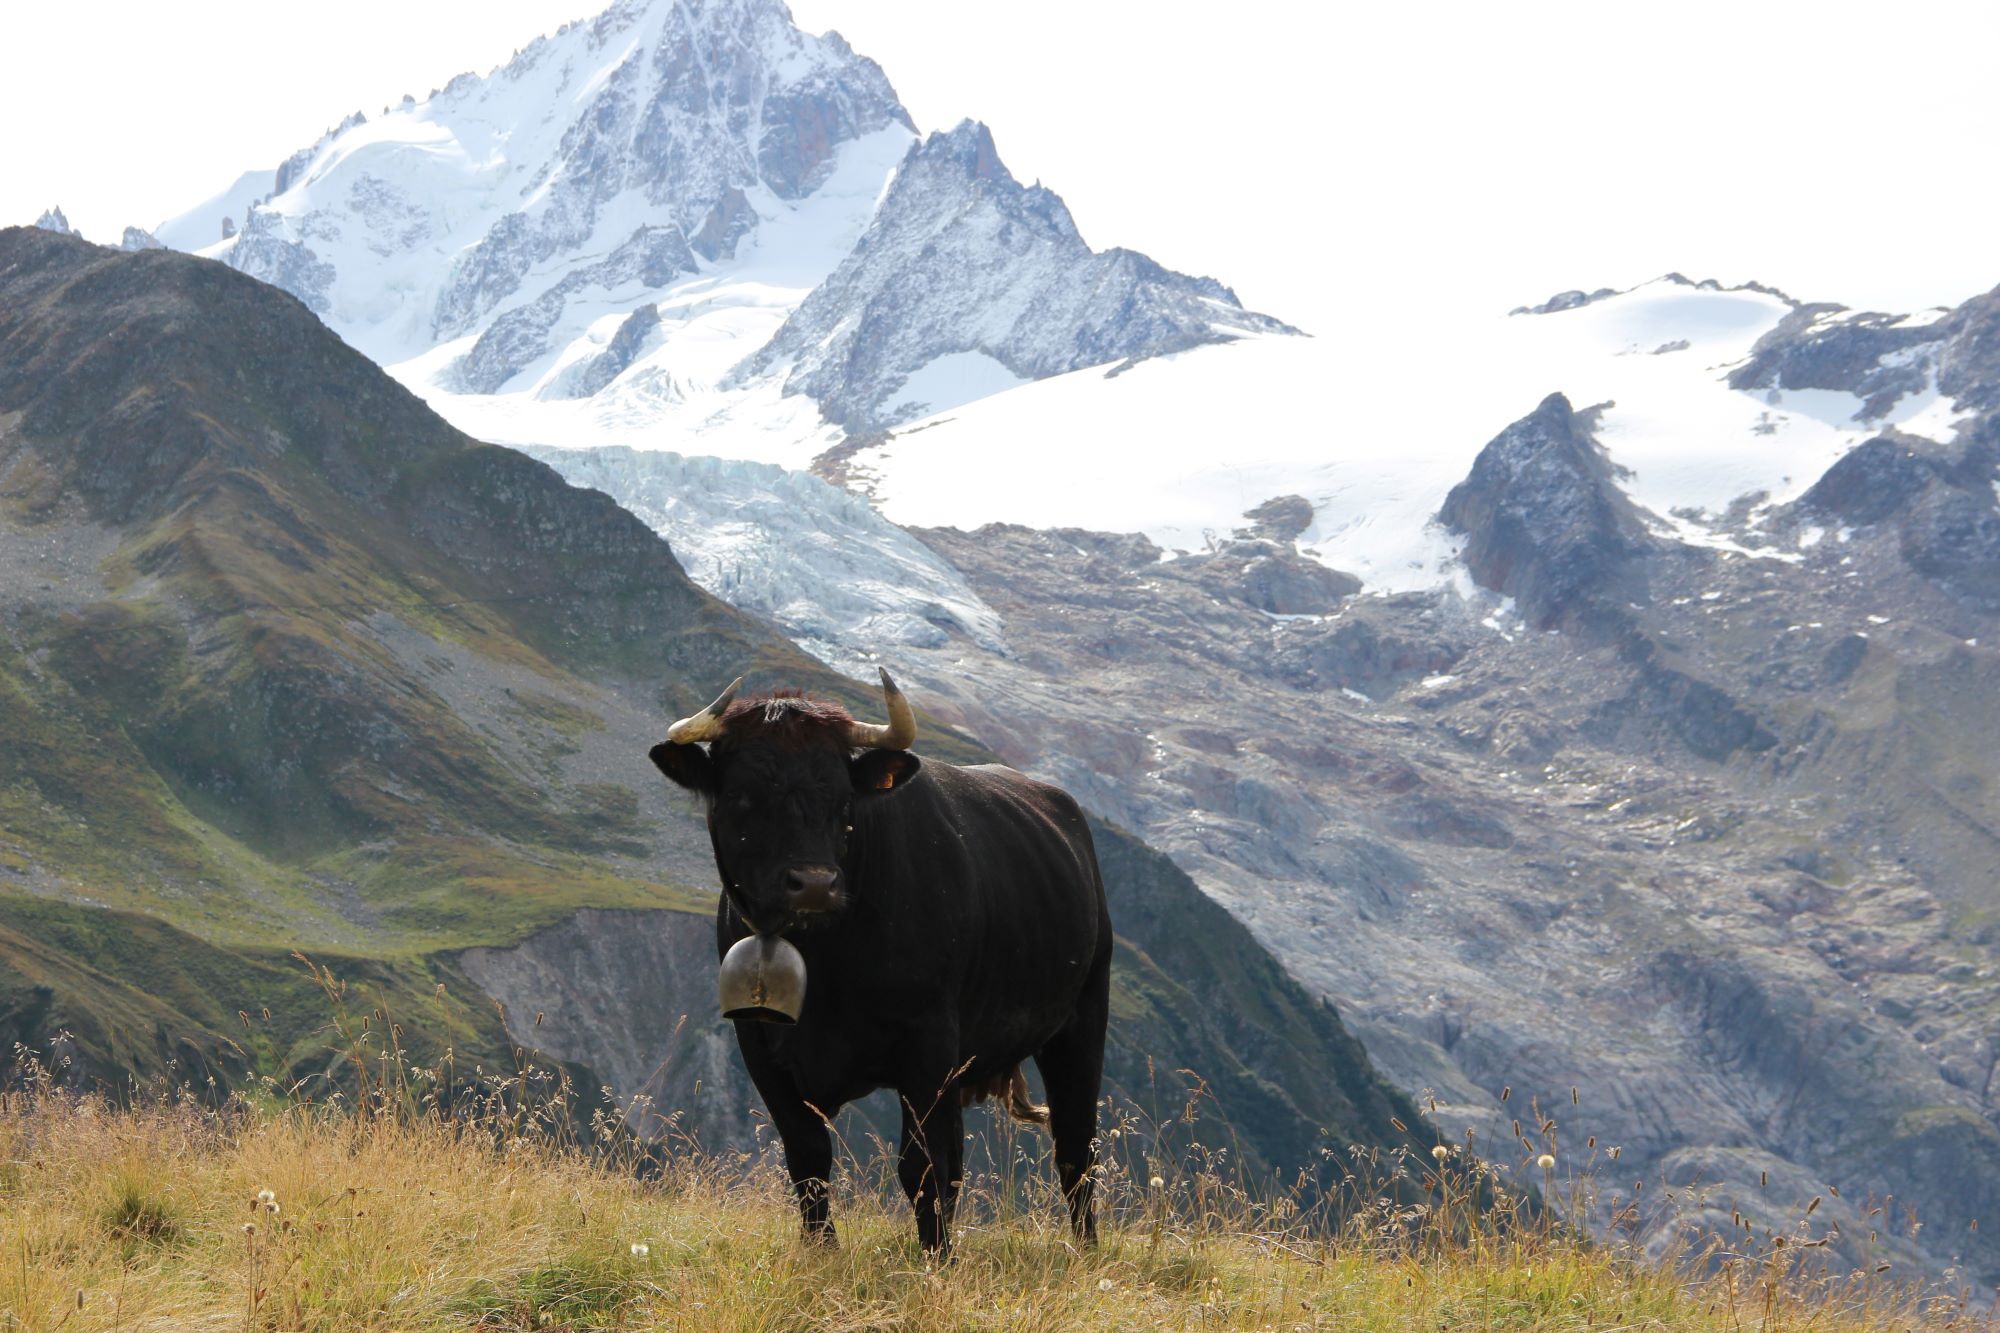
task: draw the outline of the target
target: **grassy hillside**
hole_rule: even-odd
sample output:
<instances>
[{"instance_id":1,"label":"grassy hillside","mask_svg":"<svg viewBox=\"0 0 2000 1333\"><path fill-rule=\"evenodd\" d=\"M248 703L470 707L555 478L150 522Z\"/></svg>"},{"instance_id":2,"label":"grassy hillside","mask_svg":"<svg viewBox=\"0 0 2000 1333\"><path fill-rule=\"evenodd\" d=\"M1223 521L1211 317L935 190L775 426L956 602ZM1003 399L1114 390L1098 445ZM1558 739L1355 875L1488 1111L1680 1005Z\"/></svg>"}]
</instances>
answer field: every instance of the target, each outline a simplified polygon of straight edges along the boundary
<instances>
[{"instance_id":1,"label":"grassy hillside","mask_svg":"<svg viewBox=\"0 0 2000 1333\"><path fill-rule=\"evenodd\" d=\"M880 700L690 583L663 540L600 493L573 489L542 464L462 436L285 295L222 266L165 251L122 254L44 231L0 230L0 736L0 1040L40 1046L65 1031L69 1076L80 1081L293 1079L326 1059L315 982L292 953L310 953L400 1022L495 1068L538 1039L528 1015L500 1016L457 966L465 950L519 948L589 908L670 914L712 911L714 872L700 818L644 760L647 741L740 672L756 686L801 685L870 715ZM1099 831L1122 937L1112 1077L1132 1101L1181 1099L1190 1069L1208 1082L1237 1160L1260 1171L1312 1161L1326 1144L1391 1142L1409 1108L1378 1084L1357 1044L1183 875L1115 830ZM985 760L978 747L925 718L921 750L941 760ZM615 1012L596 1020L671 1029L675 1015ZM694 947L662 964L711 976L712 958Z\"/></svg>"},{"instance_id":2,"label":"grassy hillside","mask_svg":"<svg viewBox=\"0 0 2000 1333\"><path fill-rule=\"evenodd\" d=\"M658 1176L490 1121L472 1130L418 1117L171 1105L130 1112L32 1091L0 1101L0 1220L19 1261L0 1264L0 1320L21 1331L213 1327L298 1330L873 1329L1275 1329L1818 1330L1839 1333L1993 1327L1949 1297L1920 1298L1879 1273L1811 1276L1814 1226L1806 1216L1789 1235L1696 1256L1647 1257L1615 1242L1592 1246L1507 1208L1478 1214L1465 1207L1483 1168L1454 1154L1443 1161L1448 1201L1431 1210L1353 1212L1345 1226L1330 1226L1309 1195L1251 1199L1212 1176L1117 1153L1101 1193L1106 1216L1098 1249L1075 1250L1049 1187L988 1177L970 1182L954 1263L934 1270L918 1254L906 1210L868 1166L845 1161L836 1205L843 1244L832 1252L800 1243L795 1212L776 1173L711 1159L673 1158ZM1024 1161L1020 1180L1044 1181L1046 1163Z\"/></svg>"}]
</instances>

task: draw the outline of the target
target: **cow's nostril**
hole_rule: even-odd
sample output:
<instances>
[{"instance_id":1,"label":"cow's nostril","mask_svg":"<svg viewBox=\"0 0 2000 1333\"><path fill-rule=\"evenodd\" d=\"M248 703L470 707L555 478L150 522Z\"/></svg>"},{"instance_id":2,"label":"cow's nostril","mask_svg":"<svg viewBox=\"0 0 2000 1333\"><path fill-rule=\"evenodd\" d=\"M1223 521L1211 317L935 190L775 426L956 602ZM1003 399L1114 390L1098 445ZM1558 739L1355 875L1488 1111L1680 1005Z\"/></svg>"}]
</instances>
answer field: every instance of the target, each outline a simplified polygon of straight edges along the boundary
<instances>
[{"instance_id":1,"label":"cow's nostril","mask_svg":"<svg viewBox=\"0 0 2000 1333\"><path fill-rule=\"evenodd\" d=\"M823 909L831 904L838 876L838 870L820 867L795 868L787 872L788 894L794 906L803 910Z\"/></svg>"}]
</instances>

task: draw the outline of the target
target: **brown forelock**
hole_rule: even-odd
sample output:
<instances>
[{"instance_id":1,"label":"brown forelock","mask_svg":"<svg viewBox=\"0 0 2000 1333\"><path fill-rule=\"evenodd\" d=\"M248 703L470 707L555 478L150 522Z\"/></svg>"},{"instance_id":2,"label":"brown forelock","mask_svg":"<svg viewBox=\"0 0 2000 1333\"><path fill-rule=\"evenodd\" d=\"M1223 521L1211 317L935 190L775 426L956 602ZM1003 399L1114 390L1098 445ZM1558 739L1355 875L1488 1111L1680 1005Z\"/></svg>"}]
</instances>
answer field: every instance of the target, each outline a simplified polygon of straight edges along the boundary
<instances>
[{"instance_id":1,"label":"brown forelock","mask_svg":"<svg viewBox=\"0 0 2000 1333\"><path fill-rule=\"evenodd\" d=\"M723 737L729 739L768 738L784 744L803 747L823 743L830 738L845 747L845 731L854 719L839 703L813 698L798 690L778 690L734 701L722 716Z\"/></svg>"}]
</instances>

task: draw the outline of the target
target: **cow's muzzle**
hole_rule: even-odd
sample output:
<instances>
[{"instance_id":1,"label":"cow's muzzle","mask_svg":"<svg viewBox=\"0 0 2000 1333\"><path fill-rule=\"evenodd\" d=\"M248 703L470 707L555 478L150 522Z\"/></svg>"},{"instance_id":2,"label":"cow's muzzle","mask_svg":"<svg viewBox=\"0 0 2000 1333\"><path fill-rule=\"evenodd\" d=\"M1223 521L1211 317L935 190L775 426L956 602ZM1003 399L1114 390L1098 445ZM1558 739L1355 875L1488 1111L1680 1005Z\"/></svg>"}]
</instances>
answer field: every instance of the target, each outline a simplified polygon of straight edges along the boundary
<instances>
[{"instance_id":1,"label":"cow's muzzle","mask_svg":"<svg viewBox=\"0 0 2000 1333\"><path fill-rule=\"evenodd\" d=\"M785 879L785 906L788 916L793 919L836 910L843 905L839 870L808 865L787 871Z\"/></svg>"},{"instance_id":2,"label":"cow's muzzle","mask_svg":"<svg viewBox=\"0 0 2000 1333\"><path fill-rule=\"evenodd\" d=\"M802 1010L806 984L805 960L797 948L779 936L750 935L737 942L723 958L719 976L719 998L724 1018L795 1024Z\"/></svg>"}]
</instances>

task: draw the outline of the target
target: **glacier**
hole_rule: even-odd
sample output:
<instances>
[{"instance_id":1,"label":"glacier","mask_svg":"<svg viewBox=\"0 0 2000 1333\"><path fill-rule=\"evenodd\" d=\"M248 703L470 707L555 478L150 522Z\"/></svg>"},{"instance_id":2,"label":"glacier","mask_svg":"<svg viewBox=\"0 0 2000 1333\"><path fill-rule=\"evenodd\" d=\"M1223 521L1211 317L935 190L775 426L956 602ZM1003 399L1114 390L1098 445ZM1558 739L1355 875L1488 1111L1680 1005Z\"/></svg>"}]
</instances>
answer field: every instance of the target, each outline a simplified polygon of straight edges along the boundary
<instances>
[{"instance_id":1,"label":"glacier","mask_svg":"<svg viewBox=\"0 0 2000 1333\"><path fill-rule=\"evenodd\" d=\"M959 635L994 655L1008 654L999 618L971 589L962 574L910 534L881 517L865 499L806 473L766 464L613 446L586 450L528 447L524 451L555 468L573 485L603 490L663 535L690 576L713 595L769 617L806 650L849 675L862 676L889 650L942 647Z\"/></svg>"}]
</instances>

